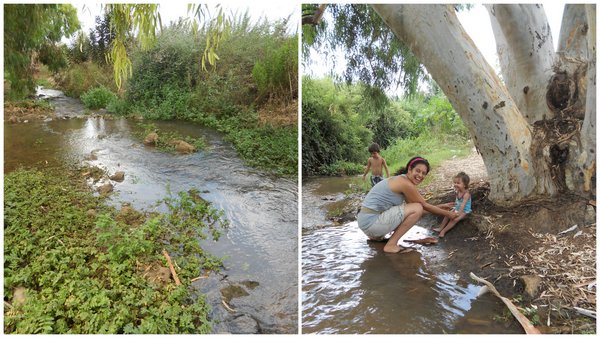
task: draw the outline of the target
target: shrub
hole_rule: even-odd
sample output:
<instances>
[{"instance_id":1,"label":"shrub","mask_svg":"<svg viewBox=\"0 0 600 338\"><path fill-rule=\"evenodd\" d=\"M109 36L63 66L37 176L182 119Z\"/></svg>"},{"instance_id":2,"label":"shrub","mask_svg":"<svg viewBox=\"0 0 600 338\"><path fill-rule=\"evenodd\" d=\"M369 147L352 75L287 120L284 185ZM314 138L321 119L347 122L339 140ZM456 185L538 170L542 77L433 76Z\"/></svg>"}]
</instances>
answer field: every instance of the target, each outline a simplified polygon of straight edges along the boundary
<instances>
[{"instance_id":1,"label":"shrub","mask_svg":"<svg viewBox=\"0 0 600 338\"><path fill-rule=\"evenodd\" d=\"M109 88L115 93L117 89L114 80L112 69L108 66L100 66L91 62L83 62L85 63L72 64L67 70L60 73L56 76L56 81L67 96L74 97L79 97L84 93L93 87L102 86Z\"/></svg>"},{"instance_id":2,"label":"shrub","mask_svg":"<svg viewBox=\"0 0 600 338\"><path fill-rule=\"evenodd\" d=\"M117 96L104 86L101 86L90 89L81 95L81 99L87 109L95 109L106 108L111 102L116 100Z\"/></svg>"}]
</instances>

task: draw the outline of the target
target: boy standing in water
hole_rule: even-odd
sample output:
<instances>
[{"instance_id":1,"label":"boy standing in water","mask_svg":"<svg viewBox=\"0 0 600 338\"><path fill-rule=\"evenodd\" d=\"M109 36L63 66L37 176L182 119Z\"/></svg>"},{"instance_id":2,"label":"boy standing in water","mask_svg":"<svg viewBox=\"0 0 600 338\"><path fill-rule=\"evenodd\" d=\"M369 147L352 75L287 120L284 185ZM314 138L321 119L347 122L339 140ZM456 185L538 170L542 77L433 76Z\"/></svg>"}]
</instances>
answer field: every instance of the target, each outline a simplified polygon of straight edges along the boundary
<instances>
[{"instance_id":1,"label":"boy standing in water","mask_svg":"<svg viewBox=\"0 0 600 338\"><path fill-rule=\"evenodd\" d=\"M383 174L383 167L386 173L386 177L390 177L389 172L385 159L379 155L380 149L378 143L374 143L369 146L368 150L371 154L371 156L368 160L367 166L363 175L363 180L365 180L366 176L370 169L372 170L370 179L372 186L375 186L376 184L384 179Z\"/></svg>"}]
</instances>

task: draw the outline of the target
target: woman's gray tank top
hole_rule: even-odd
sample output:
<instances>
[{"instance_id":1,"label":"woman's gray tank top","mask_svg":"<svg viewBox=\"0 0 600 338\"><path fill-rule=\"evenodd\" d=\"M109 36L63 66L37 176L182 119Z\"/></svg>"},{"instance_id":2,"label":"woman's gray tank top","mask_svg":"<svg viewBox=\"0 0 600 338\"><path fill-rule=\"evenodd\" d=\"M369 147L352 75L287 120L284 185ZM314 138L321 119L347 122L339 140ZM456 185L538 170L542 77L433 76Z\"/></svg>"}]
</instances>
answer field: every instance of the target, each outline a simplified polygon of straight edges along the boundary
<instances>
[{"instance_id":1,"label":"woman's gray tank top","mask_svg":"<svg viewBox=\"0 0 600 338\"><path fill-rule=\"evenodd\" d=\"M403 194L396 193L391 191L389 187L389 178L387 178L375 185L369 192L363 201L361 205L364 207L374 210L382 212L387 210L394 206L404 204L405 199Z\"/></svg>"}]
</instances>

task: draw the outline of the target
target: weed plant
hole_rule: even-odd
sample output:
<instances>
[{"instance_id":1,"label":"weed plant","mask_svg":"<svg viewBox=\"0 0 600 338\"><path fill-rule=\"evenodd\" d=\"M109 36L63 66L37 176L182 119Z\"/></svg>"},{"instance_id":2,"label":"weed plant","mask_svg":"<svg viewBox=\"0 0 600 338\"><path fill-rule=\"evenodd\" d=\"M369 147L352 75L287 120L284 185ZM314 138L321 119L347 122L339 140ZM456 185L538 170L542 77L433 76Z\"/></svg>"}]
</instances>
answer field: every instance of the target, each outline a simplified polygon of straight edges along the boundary
<instances>
[{"instance_id":1,"label":"weed plant","mask_svg":"<svg viewBox=\"0 0 600 338\"><path fill-rule=\"evenodd\" d=\"M209 238L218 239L220 229L226 224L221 221L222 213L197 197L197 191L183 192L164 200L170 213L132 219L119 216L116 210L106 206L101 198L94 197L82 180L79 172L19 169L5 176L4 207L4 293L5 297L4 332L23 334L49 333L88 334L140 333L210 333L211 327L208 317L210 309L203 297L192 292L190 280L209 270L218 270L222 265L221 260L209 254L200 247L199 240ZM182 284L177 286L170 280L164 281L149 278L149 274L158 267L167 267L162 250L167 251L176 263L177 272ZM18 296L18 290L24 291L24 297Z\"/></svg>"},{"instance_id":2,"label":"weed plant","mask_svg":"<svg viewBox=\"0 0 600 338\"><path fill-rule=\"evenodd\" d=\"M184 136L174 131L167 131L161 130L153 123L141 123L137 125L142 129L135 134L142 140L150 133L156 133L159 135L156 147L163 152L174 153L176 144L173 142L179 140L184 141L193 146L198 150L206 149L208 146L207 142L201 137Z\"/></svg>"},{"instance_id":3,"label":"weed plant","mask_svg":"<svg viewBox=\"0 0 600 338\"><path fill-rule=\"evenodd\" d=\"M117 100L117 96L104 86L98 86L90 89L83 94L80 97L86 108L91 109L98 109L105 108L114 101Z\"/></svg>"}]
</instances>

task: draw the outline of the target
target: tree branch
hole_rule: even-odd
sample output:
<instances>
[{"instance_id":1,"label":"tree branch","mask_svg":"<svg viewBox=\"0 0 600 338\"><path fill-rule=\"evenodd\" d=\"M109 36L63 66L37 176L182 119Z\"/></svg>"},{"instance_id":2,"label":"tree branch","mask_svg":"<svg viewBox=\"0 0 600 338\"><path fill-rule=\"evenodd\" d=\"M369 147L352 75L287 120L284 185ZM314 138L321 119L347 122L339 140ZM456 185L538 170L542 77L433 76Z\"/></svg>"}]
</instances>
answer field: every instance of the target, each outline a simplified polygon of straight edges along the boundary
<instances>
[{"instance_id":1,"label":"tree branch","mask_svg":"<svg viewBox=\"0 0 600 338\"><path fill-rule=\"evenodd\" d=\"M315 11L313 14L305 15L302 16L302 25L306 24L316 26L320 21L321 20L327 6L327 4L321 4Z\"/></svg>"}]
</instances>

